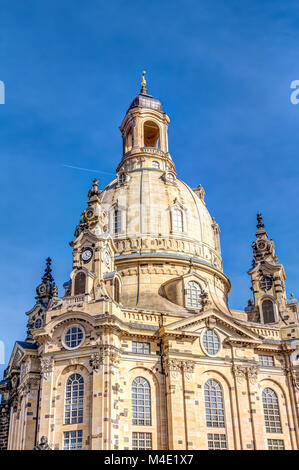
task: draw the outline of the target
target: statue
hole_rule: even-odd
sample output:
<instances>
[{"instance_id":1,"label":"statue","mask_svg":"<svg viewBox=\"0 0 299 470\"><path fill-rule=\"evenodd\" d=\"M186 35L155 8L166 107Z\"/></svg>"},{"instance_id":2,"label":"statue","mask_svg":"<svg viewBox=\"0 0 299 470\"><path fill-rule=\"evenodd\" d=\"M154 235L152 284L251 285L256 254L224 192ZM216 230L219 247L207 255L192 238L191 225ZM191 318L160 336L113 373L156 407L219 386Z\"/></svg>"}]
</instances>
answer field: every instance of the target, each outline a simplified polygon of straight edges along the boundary
<instances>
[{"instance_id":1,"label":"statue","mask_svg":"<svg viewBox=\"0 0 299 470\"><path fill-rule=\"evenodd\" d=\"M46 436L42 436L39 444L35 445L35 446L33 450L52 450L48 443L48 438Z\"/></svg>"}]
</instances>

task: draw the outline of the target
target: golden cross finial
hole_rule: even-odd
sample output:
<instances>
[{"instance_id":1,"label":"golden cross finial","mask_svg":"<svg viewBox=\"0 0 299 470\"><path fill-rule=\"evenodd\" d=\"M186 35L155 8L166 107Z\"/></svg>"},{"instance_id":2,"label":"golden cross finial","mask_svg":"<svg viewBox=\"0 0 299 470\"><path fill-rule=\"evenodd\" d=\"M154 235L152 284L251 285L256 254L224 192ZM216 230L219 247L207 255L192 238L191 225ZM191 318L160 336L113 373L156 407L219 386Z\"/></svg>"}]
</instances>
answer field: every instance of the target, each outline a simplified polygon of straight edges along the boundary
<instances>
[{"instance_id":1,"label":"golden cross finial","mask_svg":"<svg viewBox=\"0 0 299 470\"><path fill-rule=\"evenodd\" d=\"M142 81L141 83L142 87L146 87L146 82L145 77L146 71L143 71L142 74Z\"/></svg>"}]
</instances>

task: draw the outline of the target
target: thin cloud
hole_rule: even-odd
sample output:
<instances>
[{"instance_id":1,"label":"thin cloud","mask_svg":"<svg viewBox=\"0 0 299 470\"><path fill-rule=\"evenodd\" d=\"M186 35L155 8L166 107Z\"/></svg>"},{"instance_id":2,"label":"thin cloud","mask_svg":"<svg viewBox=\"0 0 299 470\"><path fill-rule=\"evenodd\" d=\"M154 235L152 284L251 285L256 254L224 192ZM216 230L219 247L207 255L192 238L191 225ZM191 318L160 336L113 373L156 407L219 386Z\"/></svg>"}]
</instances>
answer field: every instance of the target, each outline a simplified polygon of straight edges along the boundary
<instances>
[{"instance_id":1,"label":"thin cloud","mask_svg":"<svg viewBox=\"0 0 299 470\"><path fill-rule=\"evenodd\" d=\"M115 174L110 172L100 171L102 170L91 169L79 167L71 165L64 164L61 166L69 168L74 169L85 171L94 172L103 174L112 175L114 176Z\"/></svg>"}]
</instances>

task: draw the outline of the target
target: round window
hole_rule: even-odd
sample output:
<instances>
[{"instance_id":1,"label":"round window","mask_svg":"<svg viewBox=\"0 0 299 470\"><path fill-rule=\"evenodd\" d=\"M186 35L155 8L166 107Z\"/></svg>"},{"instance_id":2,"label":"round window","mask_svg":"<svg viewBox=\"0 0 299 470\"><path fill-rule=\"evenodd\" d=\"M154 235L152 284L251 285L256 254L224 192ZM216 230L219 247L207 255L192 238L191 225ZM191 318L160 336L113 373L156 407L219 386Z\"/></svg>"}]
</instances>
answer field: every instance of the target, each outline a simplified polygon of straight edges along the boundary
<instances>
[{"instance_id":1,"label":"round window","mask_svg":"<svg viewBox=\"0 0 299 470\"><path fill-rule=\"evenodd\" d=\"M215 355L219 352L220 348L220 340L218 335L216 331L214 330L208 329L207 331L206 329L202 337L202 343L203 347L208 354L211 355Z\"/></svg>"},{"instance_id":2,"label":"round window","mask_svg":"<svg viewBox=\"0 0 299 470\"><path fill-rule=\"evenodd\" d=\"M65 334L64 341L66 347L69 348L75 348L79 346L83 341L85 336L84 331L82 327L78 325L72 325L72 326L68 328Z\"/></svg>"},{"instance_id":3,"label":"round window","mask_svg":"<svg viewBox=\"0 0 299 470\"><path fill-rule=\"evenodd\" d=\"M38 329L42 327L42 320L41 318L37 318L35 321L34 326L34 328Z\"/></svg>"},{"instance_id":4,"label":"round window","mask_svg":"<svg viewBox=\"0 0 299 470\"><path fill-rule=\"evenodd\" d=\"M119 182L121 183L125 183L126 179L126 175L127 174L123 173L121 174L120 174L119 178Z\"/></svg>"},{"instance_id":5,"label":"round window","mask_svg":"<svg viewBox=\"0 0 299 470\"><path fill-rule=\"evenodd\" d=\"M269 277L264 277L261 282L261 285L262 289L266 290L267 292L272 286L272 279Z\"/></svg>"}]
</instances>

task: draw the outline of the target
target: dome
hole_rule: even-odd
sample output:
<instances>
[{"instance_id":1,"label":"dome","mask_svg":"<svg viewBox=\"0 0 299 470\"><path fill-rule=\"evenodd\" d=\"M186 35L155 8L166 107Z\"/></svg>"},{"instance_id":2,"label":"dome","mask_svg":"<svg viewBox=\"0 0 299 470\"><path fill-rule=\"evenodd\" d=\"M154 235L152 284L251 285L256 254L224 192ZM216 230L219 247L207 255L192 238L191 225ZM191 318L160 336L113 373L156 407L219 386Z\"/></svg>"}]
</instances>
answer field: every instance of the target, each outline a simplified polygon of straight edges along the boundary
<instances>
[{"instance_id":1,"label":"dome","mask_svg":"<svg viewBox=\"0 0 299 470\"><path fill-rule=\"evenodd\" d=\"M156 311L180 313L189 312L181 293L186 291L189 278L201 284L202 290L208 290L215 306L222 311L227 312L227 297L230 287L229 281L223 273L220 249L218 225L210 215L203 200L204 190L200 187L194 190L171 173L152 167L153 163L158 161L154 154L151 159L147 157L142 168L132 168L123 173L118 173L118 178L110 183L100 194L100 205L108 216L108 230L112 237L116 248L115 265L122 279L123 285L122 303L124 307ZM134 164L138 165L138 158Z\"/></svg>"},{"instance_id":2,"label":"dome","mask_svg":"<svg viewBox=\"0 0 299 470\"><path fill-rule=\"evenodd\" d=\"M145 88L142 88L139 94L135 97L130 106L129 109L136 107L155 109L156 110L162 112L162 104L159 100L148 94L147 93Z\"/></svg>"},{"instance_id":3,"label":"dome","mask_svg":"<svg viewBox=\"0 0 299 470\"><path fill-rule=\"evenodd\" d=\"M230 288L229 279L223 274L219 235L219 226L209 214L204 201L205 192L200 185L194 190L177 177L175 165L168 151L168 133L169 117L162 109L162 103L148 94L143 81L141 92L134 100L126 114L120 127L123 140L123 155L116 171L116 179L100 192L94 188L91 192L96 198L100 207L97 216L105 220L105 231L111 235L115 250L115 268L122 284L121 302L124 308L163 312L195 313L203 305L201 299L208 297L208 302L224 312L228 313L227 298ZM103 224L92 227L96 235L102 235Z\"/></svg>"},{"instance_id":4,"label":"dome","mask_svg":"<svg viewBox=\"0 0 299 470\"><path fill-rule=\"evenodd\" d=\"M222 270L222 263L218 238L215 228L215 224L199 194L199 189L193 190L185 183L173 175L158 169L149 167L125 172L125 179L121 179L121 183L116 179L105 188L100 195L101 204L110 213L110 230L118 251L118 256L128 256L138 253L138 255L147 254L176 256L189 259L193 257L206 264ZM114 233L114 227L113 212L116 208L121 216L121 233ZM146 160L149 165L157 162L154 155L151 160Z\"/></svg>"},{"instance_id":5,"label":"dome","mask_svg":"<svg viewBox=\"0 0 299 470\"><path fill-rule=\"evenodd\" d=\"M147 93L146 83L145 76L146 73L145 70L142 74L142 80L141 84L142 86L139 95L136 96L132 102L129 108L129 110L133 108L139 107L140 108L147 108L162 112L162 103L157 99Z\"/></svg>"}]
</instances>

